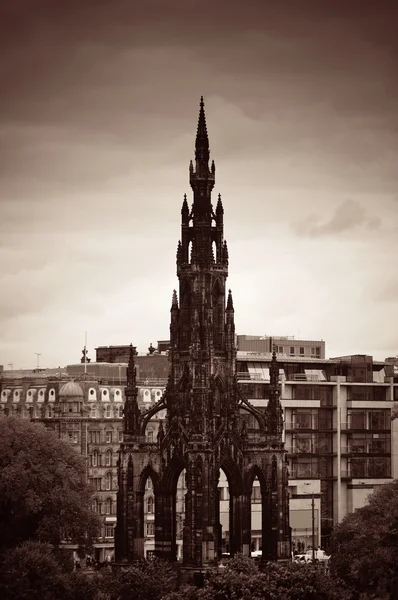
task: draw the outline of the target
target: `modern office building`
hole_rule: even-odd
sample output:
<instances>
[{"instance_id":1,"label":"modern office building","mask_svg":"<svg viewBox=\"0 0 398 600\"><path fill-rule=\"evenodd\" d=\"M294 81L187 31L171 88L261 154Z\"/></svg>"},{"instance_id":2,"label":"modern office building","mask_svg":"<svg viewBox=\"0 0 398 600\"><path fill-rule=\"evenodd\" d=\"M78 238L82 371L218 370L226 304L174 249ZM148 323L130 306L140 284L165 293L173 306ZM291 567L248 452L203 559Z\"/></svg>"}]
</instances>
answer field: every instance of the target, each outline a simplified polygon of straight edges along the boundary
<instances>
[{"instance_id":1,"label":"modern office building","mask_svg":"<svg viewBox=\"0 0 398 600\"><path fill-rule=\"evenodd\" d=\"M277 357L281 364L280 375L282 390L281 398L284 411L284 434L289 466L290 517L293 545L303 548L312 544L313 520L316 545L327 546L332 527L348 513L363 505L371 492L378 486L398 476L398 423L393 419L394 402L398 401L398 378L390 364L373 360L371 356L360 355L334 358L330 360L293 356ZM266 407L269 381L270 353L238 352L237 361L238 380L246 396L255 407ZM247 426L256 427L253 420Z\"/></svg>"},{"instance_id":2,"label":"modern office building","mask_svg":"<svg viewBox=\"0 0 398 600\"><path fill-rule=\"evenodd\" d=\"M292 356L325 359L325 342L322 340L307 340L297 339L293 336L272 336L236 335L236 342L237 350L243 352L250 352L271 353L275 347L278 357L287 356Z\"/></svg>"}]
</instances>

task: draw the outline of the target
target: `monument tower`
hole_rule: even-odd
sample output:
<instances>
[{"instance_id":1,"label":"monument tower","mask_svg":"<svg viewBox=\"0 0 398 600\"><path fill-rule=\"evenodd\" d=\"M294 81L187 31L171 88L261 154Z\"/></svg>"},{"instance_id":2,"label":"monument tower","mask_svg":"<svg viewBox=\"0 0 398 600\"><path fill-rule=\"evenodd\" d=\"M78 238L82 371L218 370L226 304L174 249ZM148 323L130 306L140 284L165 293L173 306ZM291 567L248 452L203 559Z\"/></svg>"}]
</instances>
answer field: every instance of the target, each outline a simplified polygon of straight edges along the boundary
<instances>
[{"instance_id":1,"label":"monument tower","mask_svg":"<svg viewBox=\"0 0 398 600\"><path fill-rule=\"evenodd\" d=\"M226 288L229 262L227 244L224 238L224 210L220 194L214 211L211 196L215 181L215 163L211 161L203 98L201 98L195 148L195 164L191 161L188 172L194 199L190 208L185 194L181 211L181 238L177 247L177 274L179 281L179 293L173 292L171 308L170 339L170 371L165 393L159 402L147 412L141 412L138 405L134 361L135 349L131 346L124 413L124 440L121 446L118 467L117 525L115 539L115 560L129 562L144 555L144 492L147 478L151 476L155 497L155 554L169 561L176 561L176 494L179 475L186 468L185 522L183 538L183 565L199 568L215 562L221 553L218 482L221 468L228 479L230 498L229 512L230 552L251 555L251 498L253 482L256 476L260 482L262 501L262 544L264 561L290 557L290 538L286 456L282 440L283 418L280 400L279 367L274 352L270 370L269 402L266 409L257 409L248 402L239 387L236 375L236 358L233 296ZM146 441L145 430L151 418L160 411L165 413L164 425L160 425L156 443ZM249 430L243 416L246 412L252 415L256 426Z\"/></svg>"}]
</instances>

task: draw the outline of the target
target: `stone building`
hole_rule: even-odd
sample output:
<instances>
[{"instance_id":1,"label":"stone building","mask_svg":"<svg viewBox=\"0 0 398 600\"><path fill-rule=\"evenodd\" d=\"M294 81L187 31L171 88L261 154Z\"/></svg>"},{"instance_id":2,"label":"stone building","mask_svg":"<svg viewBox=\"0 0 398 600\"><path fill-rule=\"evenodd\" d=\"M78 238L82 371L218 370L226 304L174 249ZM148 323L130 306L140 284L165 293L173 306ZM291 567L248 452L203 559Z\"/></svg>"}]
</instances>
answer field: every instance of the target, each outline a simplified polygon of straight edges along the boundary
<instances>
[{"instance_id":1,"label":"stone building","mask_svg":"<svg viewBox=\"0 0 398 600\"><path fill-rule=\"evenodd\" d=\"M48 428L53 429L62 440L69 444L86 459L87 477L93 488L93 510L101 516L102 525L99 537L95 544L95 559L101 561L114 557L114 529L116 520L117 462L118 452L123 436L123 417L124 391L126 383L126 364L91 363L84 365L80 363L56 370L52 369L3 371L0 380L0 415L15 416L43 424ZM164 372L167 356L139 356L142 380L138 380L138 402L143 412L155 404L163 394L165 385ZM145 510L145 552L154 551L153 514ZM159 423L157 414L147 431L148 441L155 436ZM148 488L146 492L147 508L151 506L152 491Z\"/></svg>"},{"instance_id":2,"label":"stone building","mask_svg":"<svg viewBox=\"0 0 398 600\"><path fill-rule=\"evenodd\" d=\"M275 354L271 363L268 407L259 410L247 401L236 377L236 359L234 310L231 291L227 293L228 251L224 235L224 211L220 194L214 211L211 201L211 193L215 183L215 163L209 164L209 144L203 102L201 98L195 149L195 168L191 160L189 171L193 200L191 209L185 195L181 212L181 237L177 249L177 273L179 280L179 295L174 291L172 299L170 333L170 374L164 395L155 407L143 413L139 410L134 348L130 350L124 414L124 433L118 469L117 519L115 546L117 561L130 561L144 555L144 496L148 478L153 486L155 517L155 553L170 562L177 559L177 538L176 500L178 481L184 471L186 485L183 536L183 562L186 567L200 568L216 562L222 552L222 536L218 485L221 471L225 474L229 487L229 549L232 554L239 552L249 555L251 548L251 499L254 479L258 478L262 507L262 557L269 560L288 558L290 553L289 500L287 492L287 462L282 440L283 420L280 398L279 369ZM160 425L156 440L148 441L145 433L150 419L157 413L165 413L165 426ZM256 432L248 430L245 415L251 416L257 424Z\"/></svg>"}]
</instances>

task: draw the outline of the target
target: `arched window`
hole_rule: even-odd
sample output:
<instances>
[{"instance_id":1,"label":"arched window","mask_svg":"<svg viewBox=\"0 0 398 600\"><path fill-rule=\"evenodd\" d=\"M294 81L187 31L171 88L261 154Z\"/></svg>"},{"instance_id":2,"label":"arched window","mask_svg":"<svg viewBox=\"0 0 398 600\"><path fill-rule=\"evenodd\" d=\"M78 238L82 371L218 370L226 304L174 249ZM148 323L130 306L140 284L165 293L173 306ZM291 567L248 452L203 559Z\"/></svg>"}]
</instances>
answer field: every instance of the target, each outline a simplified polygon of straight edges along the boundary
<instances>
[{"instance_id":1,"label":"arched window","mask_svg":"<svg viewBox=\"0 0 398 600\"><path fill-rule=\"evenodd\" d=\"M110 404L106 404L105 407L105 418L111 418L112 414L111 413L111 406Z\"/></svg>"},{"instance_id":2,"label":"arched window","mask_svg":"<svg viewBox=\"0 0 398 600\"><path fill-rule=\"evenodd\" d=\"M118 407L117 412L118 410L117 414L118 418L123 418L123 406L121 403Z\"/></svg>"},{"instance_id":3,"label":"arched window","mask_svg":"<svg viewBox=\"0 0 398 600\"><path fill-rule=\"evenodd\" d=\"M95 418L93 419L97 418L97 408L95 405L91 407L90 416L90 418Z\"/></svg>"},{"instance_id":4,"label":"arched window","mask_svg":"<svg viewBox=\"0 0 398 600\"><path fill-rule=\"evenodd\" d=\"M154 433L152 429L149 429L147 432L147 441L152 443L154 438Z\"/></svg>"},{"instance_id":5,"label":"arched window","mask_svg":"<svg viewBox=\"0 0 398 600\"><path fill-rule=\"evenodd\" d=\"M222 346L224 330L224 292L223 287L221 281L217 279L214 284L212 293L213 309L213 326L214 344L216 348L221 348Z\"/></svg>"},{"instance_id":6,"label":"arched window","mask_svg":"<svg viewBox=\"0 0 398 600\"><path fill-rule=\"evenodd\" d=\"M92 502L92 511L98 513L99 511L99 506L98 499L94 498Z\"/></svg>"},{"instance_id":7,"label":"arched window","mask_svg":"<svg viewBox=\"0 0 398 600\"><path fill-rule=\"evenodd\" d=\"M36 419L40 419L41 417L41 410L40 406L36 406L34 410L35 417Z\"/></svg>"},{"instance_id":8,"label":"arched window","mask_svg":"<svg viewBox=\"0 0 398 600\"><path fill-rule=\"evenodd\" d=\"M182 349L188 349L190 343L191 325L191 304L192 300L191 293L191 288L188 280L183 280L180 287L180 324L181 322L180 331L180 343Z\"/></svg>"},{"instance_id":9,"label":"arched window","mask_svg":"<svg viewBox=\"0 0 398 600\"><path fill-rule=\"evenodd\" d=\"M105 455L105 466L112 466L112 450L108 449Z\"/></svg>"},{"instance_id":10,"label":"arched window","mask_svg":"<svg viewBox=\"0 0 398 600\"><path fill-rule=\"evenodd\" d=\"M105 514L107 515L111 515L112 513L112 500L113 499L109 498L106 500L105 507Z\"/></svg>"},{"instance_id":11,"label":"arched window","mask_svg":"<svg viewBox=\"0 0 398 600\"><path fill-rule=\"evenodd\" d=\"M99 466L99 454L98 450L94 450L93 454L92 455L92 466L95 467Z\"/></svg>"},{"instance_id":12,"label":"arched window","mask_svg":"<svg viewBox=\"0 0 398 600\"><path fill-rule=\"evenodd\" d=\"M150 514L154 513L154 500L153 496L149 496L147 500L147 513Z\"/></svg>"},{"instance_id":13,"label":"arched window","mask_svg":"<svg viewBox=\"0 0 398 600\"><path fill-rule=\"evenodd\" d=\"M111 490L112 488L112 473L110 472L109 471L106 475L106 490Z\"/></svg>"}]
</instances>

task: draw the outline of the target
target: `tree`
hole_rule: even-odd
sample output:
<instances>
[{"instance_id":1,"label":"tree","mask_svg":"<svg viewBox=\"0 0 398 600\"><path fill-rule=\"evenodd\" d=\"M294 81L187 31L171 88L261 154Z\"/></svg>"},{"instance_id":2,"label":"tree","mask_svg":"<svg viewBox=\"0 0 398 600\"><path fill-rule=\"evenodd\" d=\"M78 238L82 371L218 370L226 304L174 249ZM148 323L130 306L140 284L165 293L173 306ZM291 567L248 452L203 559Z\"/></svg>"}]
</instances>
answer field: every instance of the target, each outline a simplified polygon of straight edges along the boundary
<instances>
[{"instance_id":1,"label":"tree","mask_svg":"<svg viewBox=\"0 0 398 600\"><path fill-rule=\"evenodd\" d=\"M60 600L69 596L69 588L67 579L53 553L50 545L39 542L27 541L16 548L11 549L3 555L0 564L0 597L4 600Z\"/></svg>"},{"instance_id":2,"label":"tree","mask_svg":"<svg viewBox=\"0 0 398 600\"><path fill-rule=\"evenodd\" d=\"M336 528L332 536L331 555L331 572L345 581L348 586L357 591L359 599L376 598L380 600L386 600L392 598L398 589L398 564L397 560L398 542L398 479L382 486L369 497L367 505L346 516Z\"/></svg>"},{"instance_id":3,"label":"tree","mask_svg":"<svg viewBox=\"0 0 398 600\"><path fill-rule=\"evenodd\" d=\"M37 424L15 417L0 417L0 552L13 547L28 539L46 542L58 546L63 535L83 549L90 548L98 530L99 522L98 517L91 510L91 492L87 482L85 461L70 445L61 441L53 431L47 430L42 424Z\"/></svg>"},{"instance_id":4,"label":"tree","mask_svg":"<svg viewBox=\"0 0 398 600\"><path fill-rule=\"evenodd\" d=\"M161 600L353 600L356 596L352 596L339 580L331 578L320 565L281 563L271 563L258 565L250 558L239 555L231 560L226 568L221 571L214 570L207 573L206 584L203 589L185 588L164 596Z\"/></svg>"}]
</instances>

